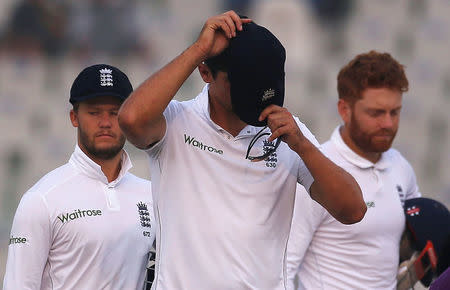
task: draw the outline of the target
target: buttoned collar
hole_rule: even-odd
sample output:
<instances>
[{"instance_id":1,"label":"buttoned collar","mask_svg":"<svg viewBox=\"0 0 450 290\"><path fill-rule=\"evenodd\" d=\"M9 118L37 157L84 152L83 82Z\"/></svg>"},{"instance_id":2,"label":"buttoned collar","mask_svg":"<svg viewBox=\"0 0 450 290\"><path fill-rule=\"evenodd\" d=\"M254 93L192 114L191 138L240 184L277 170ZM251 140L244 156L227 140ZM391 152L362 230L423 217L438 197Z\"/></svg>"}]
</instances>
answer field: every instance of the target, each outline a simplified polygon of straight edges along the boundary
<instances>
[{"instance_id":1,"label":"buttoned collar","mask_svg":"<svg viewBox=\"0 0 450 290\"><path fill-rule=\"evenodd\" d=\"M203 89L201 93L195 98L196 106L197 110L202 116L209 124L213 128L217 131L221 133L227 132L221 127L213 121L210 116L209 101L208 93L209 85L210 84L206 84ZM256 127L249 125L244 127L236 138L241 137L253 136L257 134L261 129L260 127Z\"/></svg>"},{"instance_id":2,"label":"buttoned collar","mask_svg":"<svg viewBox=\"0 0 450 290\"><path fill-rule=\"evenodd\" d=\"M349 148L342 138L340 131L340 126L338 126L333 132L331 137L331 141L335 144L340 154L350 163L362 169L370 168L374 168L380 170L384 170L390 166L390 162L387 156L386 152L382 152L380 160L374 163L362 157Z\"/></svg>"},{"instance_id":3,"label":"buttoned collar","mask_svg":"<svg viewBox=\"0 0 450 290\"><path fill-rule=\"evenodd\" d=\"M109 186L112 187L116 186L127 172L132 168L132 164L128 154L124 149L122 152L122 160L121 169L118 176L114 181L108 182L107 178L101 169L101 166L96 163L91 159L81 150L77 144L73 153L69 161L73 165L84 174L91 178L96 179Z\"/></svg>"}]
</instances>

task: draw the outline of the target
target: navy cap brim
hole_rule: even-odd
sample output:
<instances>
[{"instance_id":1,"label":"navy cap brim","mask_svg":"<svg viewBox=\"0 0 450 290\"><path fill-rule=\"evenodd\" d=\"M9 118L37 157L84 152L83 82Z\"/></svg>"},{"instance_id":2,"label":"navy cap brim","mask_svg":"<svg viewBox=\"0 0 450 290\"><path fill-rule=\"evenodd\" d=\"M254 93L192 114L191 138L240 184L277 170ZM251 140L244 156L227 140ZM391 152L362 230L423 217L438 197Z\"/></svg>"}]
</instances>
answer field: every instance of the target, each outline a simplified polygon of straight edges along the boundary
<instances>
[{"instance_id":1,"label":"navy cap brim","mask_svg":"<svg viewBox=\"0 0 450 290\"><path fill-rule=\"evenodd\" d=\"M76 98L78 99L74 100L71 97L69 100L70 103L73 104L81 102L98 97L109 96L116 97L122 101L122 102L129 96L124 96L116 93L114 92L102 92L98 93L92 94L78 97Z\"/></svg>"}]
</instances>

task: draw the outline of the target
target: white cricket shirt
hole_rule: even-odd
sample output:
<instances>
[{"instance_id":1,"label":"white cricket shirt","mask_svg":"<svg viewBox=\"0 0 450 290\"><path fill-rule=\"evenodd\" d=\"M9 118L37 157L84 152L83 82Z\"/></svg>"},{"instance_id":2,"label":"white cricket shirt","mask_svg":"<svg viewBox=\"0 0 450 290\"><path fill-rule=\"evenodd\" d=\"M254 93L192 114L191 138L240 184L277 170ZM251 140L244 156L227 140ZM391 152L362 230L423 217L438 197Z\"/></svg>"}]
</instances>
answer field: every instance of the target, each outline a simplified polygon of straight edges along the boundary
<instances>
[{"instance_id":1,"label":"white cricket shirt","mask_svg":"<svg viewBox=\"0 0 450 290\"><path fill-rule=\"evenodd\" d=\"M265 161L251 162L245 159L247 148L251 140L261 128L246 126L235 138L210 119L208 101L208 85L203 90L195 99L184 102L171 101L164 114L167 123L165 136L149 150L155 213L158 225L157 232L157 244L156 277L152 289L184 289L188 290L215 289L285 289L285 254L292 215L295 189L297 180L309 188L314 180L298 155L282 142L276 152ZM303 124L298 123L304 134L318 146L317 141ZM270 146L265 135L255 146L261 150Z\"/></svg>"},{"instance_id":2,"label":"white cricket shirt","mask_svg":"<svg viewBox=\"0 0 450 290\"><path fill-rule=\"evenodd\" d=\"M150 182L128 173L132 165L127 154L123 152L121 172L116 180L108 182L99 165L92 161L77 145L68 163L50 172L41 179L22 197L13 221L4 282L4 289L121 289L142 289L146 268L147 256L155 236L154 232Z\"/></svg>"},{"instance_id":3,"label":"white cricket shirt","mask_svg":"<svg viewBox=\"0 0 450 290\"><path fill-rule=\"evenodd\" d=\"M330 140L321 146L325 155L352 175L361 187L364 200L367 206L367 211L362 221L352 225L343 225L335 219L321 206L310 198L304 190L298 187L287 256L289 284L292 289L294 278L299 268L298 278L305 289L396 289L396 277L399 260L399 247L400 239L405 223L405 219L402 206L404 200L421 196L418 189L414 172L411 166L401 154L394 149L390 149L382 154L381 159L375 164L361 157L351 150L344 142L337 127L333 133Z\"/></svg>"}]
</instances>

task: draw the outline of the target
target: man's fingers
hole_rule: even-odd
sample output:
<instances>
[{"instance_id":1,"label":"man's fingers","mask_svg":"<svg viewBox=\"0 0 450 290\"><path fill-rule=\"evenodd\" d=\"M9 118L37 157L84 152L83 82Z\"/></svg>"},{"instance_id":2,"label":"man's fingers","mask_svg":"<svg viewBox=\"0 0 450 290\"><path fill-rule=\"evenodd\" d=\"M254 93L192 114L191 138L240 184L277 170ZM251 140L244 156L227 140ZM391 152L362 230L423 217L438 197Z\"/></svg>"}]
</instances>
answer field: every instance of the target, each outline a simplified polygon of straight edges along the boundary
<instances>
[{"instance_id":1,"label":"man's fingers","mask_svg":"<svg viewBox=\"0 0 450 290\"><path fill-rule=\"evenodd\" d=\"M274 132L273 130L271 136L269 136L268 141L271 142L278 138L282 138L281 137L289 132L289 127L287 126L280 126L282 127L278 127Z\"/></svg>"},{"instance_id":2,"label":"man's fingers","mask_svg":"<svg viewBox=\"0 0 450 290\"><path fill-rule=\"evenodd\" d=\"M251 19L241 19L237 13L235 11L231 10L226 12L223 14L225 20L228 24L233 33L232 35L233 37L236 36L236 30L242 31L242 24L244 23L248 23L252 21Z\"/></svg>"},{"instance_id":3,"label":"man's fingers","mask_svg":"<svg viewBox=\"0 0 450 290\"><path fill-rule=\"evenodd\" d=\"M230 39L236 36L238 30L242 30L242 23L246 23L251 22L251 19L240 19L238 15L233 11L229 11L220 15L213 16L206 21L200 34L196 42L196 44L204 58L215 56L228 46Z\"/></svg>"},{"instance_id":4,"label":"man's fingers","mask_svg":"<svg viewBox=\"0 0 450 290\"><path fill-rule=\"evenodd\" d=\"M248 23L252 21L251 19L241 19L237 13L235 11L231 10L229 12L228 10L225 14L229 15L232 19L236 26L237 30L241 31L242 29L242 24L244 23Z\"/></svg>"},{"instance_id":5,"label":"man's fingers","mask_svg":"<svg viewBox=\"0 0 450 290\"><path fill-rule=\"evenodd\" d=\"M275 139L280 137L285 134L289 132L291 128L290 123L284 118L280 116L279 118L272 118L273 114L270 119L269 121L268 119L268 126L270 129L272 133L270 137L269 136L269 141L273 141Z\"/></svg>"},{"instance_id":6,"label":"man's fingers","mask_svg":"<svg viewBox=\"0 0 450 290\"><path fill-rule=\"evenodd\" d=\"M234 11L230 10L220 15L218 15L207 20L206 24L204 28L208 28L214 30L212 31L222 30L225 36L230 39L236 36L236 30L242 30L242 23L248 23L252 21L251 19L241 19Z\"/></svg>"},{"instance_id":7,"label":"man's fingers","mask_svg":"<svg viewBox=\"0 0 450 290\"><path fill-rule=\"evenodd\" d=\"M286 138L289 136L294 136L296 131L298 131L298 127L291 113L286 109L275 105L271 105L264 110L261 114L261 119L266 117L268 127L269 127L272 133L268 140L271 142L277 138L282 138L282 140L286 142Z\"/></svg>"},{"instance_id":8,"label":"man's fingers","mask_svg":"<svg viewBox=\"0 0 450 290\"><path fill-rule=\"evenodd\" d=\"M219 15L215 16L211 18L207 21L207 25L209 21L209 26L212 27L216 24L216 27L221 27L226 33L227 36L231 36L229 35L235 36L236 34L235 35L236 30L242 30L242 24L252 22L252 20L247 18L243 19L240 18L238 14L232 10L231 10ZM229 31L223 27L222 22L226 22L229 28ZM232 33L227 33L230 32Z\"/></svg>"},{"instance_id":9,"label":"man's fingers","mask_svg":"<svg viewBox=\"0 0 450 290\"><path fill-rule=\"evenodd\" d=\"M219 19L218 21L218 25L222 30L227 37L228 38L232 38L233 36L233 32L231 28L229 26L225 19Z\"/></svg>"},{"instance_id":10,"label":"man's fingers","mask_svg":"<svg viewBox=\"0 0 450 290\"><path fill-rule=\"evenodd\" d=\"M226 17L225 15L224 20L228 26L231 32L231 36L234 37L236 36L236 27L235 23L231 17L227 16Z\"/></svg>"},{"instance_id":11,"label":"man's fingers","mask_svg":"<svg viewBox=\"0 0 450 290\"><path fill-rule=\"evenodd\" d=\"M270 105L264 109L261 113L258 119L259 121L263 121L263 120L267 119L267 117L271 114L276 113L274 112L279 112L285 109L276 105Z\"/></svg>"}]
</instances>

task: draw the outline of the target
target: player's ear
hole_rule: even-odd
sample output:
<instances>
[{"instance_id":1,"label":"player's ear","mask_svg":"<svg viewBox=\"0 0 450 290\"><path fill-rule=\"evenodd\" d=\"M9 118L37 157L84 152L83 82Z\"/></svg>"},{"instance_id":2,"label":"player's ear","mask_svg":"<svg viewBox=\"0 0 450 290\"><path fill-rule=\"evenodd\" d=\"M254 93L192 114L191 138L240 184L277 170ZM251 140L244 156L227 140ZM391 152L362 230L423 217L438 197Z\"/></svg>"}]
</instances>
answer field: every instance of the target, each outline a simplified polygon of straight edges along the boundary
<instances>
[{"instance_id":1,"label":"player's ear","mask_svg":"<svg viewBox=\"0 0 450 290\"><path fill-rule=\"evenodd\" d=\"M338 101L337 108L338 106L338 111L344 123L346 123L350 122L351 116L351 104L347 101L343 99L340 98Z\"/></svg>"},{"instance_id":2,"label":"player's ear","mask_svg":"<svg viewBox=\"0 0 450 290\"><path fill-rule=\"evenodd\" d=\"M73 126L73 127L77 127L79 126L78 117L77 111L76 113L74 109L73 108L70 112L70 119Z\"/></svg>"},{"instance_id":3,"label":"player's ear","mask_svg":"<svg viewBox=\"0 0 450 290\"><path fill-rule=\"evenodd\" d=\"M210 69L206 64L202 63L198 65L198 70L200 74L200 75L205 83L210 83L213 81L213 77L212 73Z\"/></svg>"}]
</instances>

